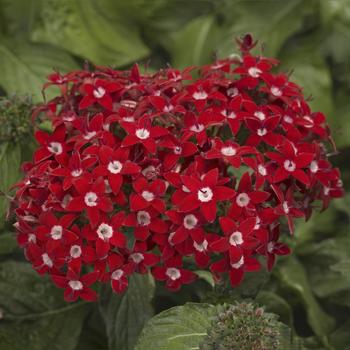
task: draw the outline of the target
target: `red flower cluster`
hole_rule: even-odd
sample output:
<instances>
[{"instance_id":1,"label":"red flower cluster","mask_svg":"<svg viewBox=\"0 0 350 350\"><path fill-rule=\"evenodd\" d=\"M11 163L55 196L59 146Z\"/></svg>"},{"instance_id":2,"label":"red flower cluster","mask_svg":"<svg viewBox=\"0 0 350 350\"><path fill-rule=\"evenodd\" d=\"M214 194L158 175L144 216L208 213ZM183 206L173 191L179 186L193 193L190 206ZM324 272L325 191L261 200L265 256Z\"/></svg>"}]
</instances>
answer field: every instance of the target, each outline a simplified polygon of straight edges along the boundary
<instances>
[{"instance_id":1,"label":"red flower cluster","mask_svg":"<svg viewBox=\"0 0 350 350\"><path fill-rule=\"evenodd\" d=\"M334 147L324 115L310 110L299 86L288 80L287 74L275 74L270 71L279 63L274 59L251 55L252 39L247 36L239 43L242 55L198 68L191 67L181 71L170 68L151 74L140 74L136 64L129 72L98 67L95 71L75 71L63 76L57 73L50 76L45 88L52 85L60 87L60 95L37 109L35 116L49 118L53 126L52 134L37 130L36 137L39 144L32 163L23 166L27 176L17 185L17 192L14 200L19 244L24 248L26 256L40 274L49 273L58 287L65 288L65 299L72 302L79 297L93 301L97 294L89 287L96 282L109 282L116 293L126 290L130 274L152 272L155 279L163 281L172 291L195 280L194 270L209 268L217 281L228 272L232 286L239 285L245 272L260 270L259 255L266 257L268 269L273 267L275 256L289 254L289 248L279 241L280 231L285 222L292 234L294 218L309 218L317 201L325 209L332 198L342 196L343 191L338 169L333 168L327 159ZM199 79L192 80L190 72L199 70Z\"/></svg>"}]
</instances>

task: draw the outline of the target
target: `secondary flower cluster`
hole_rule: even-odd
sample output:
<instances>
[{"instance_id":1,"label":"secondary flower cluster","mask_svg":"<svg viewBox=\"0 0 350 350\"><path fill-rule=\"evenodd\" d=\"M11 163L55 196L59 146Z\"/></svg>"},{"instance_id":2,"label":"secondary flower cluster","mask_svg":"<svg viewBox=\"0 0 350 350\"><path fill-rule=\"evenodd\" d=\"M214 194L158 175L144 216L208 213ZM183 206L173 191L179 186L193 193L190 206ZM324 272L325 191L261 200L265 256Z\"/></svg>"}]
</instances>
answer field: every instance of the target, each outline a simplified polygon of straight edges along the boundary
<instances>
[{"instance_id":1,"label":"secondary flower cluster","mask_svg":"<svg viewBox=\"0 0 350 350\"><path fill-rule=\"evenodd\" d=\"M89 287L96 282L110 282L116 293L126 290L130 274L151 272L156 279L162 281L173 291L195 280L194 270L209 268L217 282L227 273L233 286L239 285L246 271L260 270L259 255L266 257L268 270L273 267L275 256L289 254L289 248L279 240L281 228L285 226L293 234L295 218L309 218L317 202L324 210L332 198L340 197L343 192L338 169L332 168L327 156L335 150L324 115L320 112L312 112L302 94L301 88L289 80L287 74L275 74L270 71L278 64L278 60L250 54L254 44L249 35L239 42L241 55L201 67L189 67L182 71L170 68L151 74L140 74L137 64L131 70L121 71L99 66L95 71L84 70L62 75L58 73L51 74L45 88L54 85L60 89L60 95L36 109L34 117L52 120L53 132L49 133L38 130L35 135L39 144L32 163L24 164L25 178L16 185L17 189L13 204L17 219L18 242L24 248L26 257L40 274L49 273L58 287L65 288L65 300L72 301L79 297L93 301L97 294ZM200 73L195 80L190 74L194 71Z\"/></svg>"}]
</instances>

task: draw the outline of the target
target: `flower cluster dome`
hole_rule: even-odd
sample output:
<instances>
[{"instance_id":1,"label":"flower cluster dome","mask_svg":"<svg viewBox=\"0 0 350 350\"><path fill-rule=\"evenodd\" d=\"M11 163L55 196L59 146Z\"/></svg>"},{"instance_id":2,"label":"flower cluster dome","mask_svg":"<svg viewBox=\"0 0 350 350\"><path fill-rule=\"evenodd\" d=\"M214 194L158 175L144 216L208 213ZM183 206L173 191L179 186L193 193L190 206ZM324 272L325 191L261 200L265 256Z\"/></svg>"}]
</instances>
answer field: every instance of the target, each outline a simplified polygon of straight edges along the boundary
<instances>
[{"instance_id":1,"label":"flower cluster dome","mask_svg":"<svg viewBox=\"0 0 350 350\"><path fill-rule=\"evenodd\" d=\"M246 271L258 271L261 267L258 256L266 257L268 270L273 267L275 256L288 254L290 249L279 239L283 226L293 234L295 218L309 218L316 205L325 210L332 198L341 197L343 192L339 171L330 164L327 157L334 152L334 146L324 114L310 110L299 86L289 80L288 75L271 73L279 61L250 53L255 44L249 35L239 42L241 55L217 61L212 64L180 70L168 68L153 74L140 74L137 64L125 71L102 67L90 70L74 71L65 75L53 73L43 88L53 85L60 89L60 95L35 109L34 117L52 120L53 133L38 130L35 135L39 145L31 162L23 165L25 176L16 186L16 194L12 205L15 209L18 242L24 249L26 257L40 274L49 274L56 285L65 289L65 300L73 301L80 297L87 300L96 300L97 294L91 287L95 282L110 283L116 293L122 292L127 288L129 276L135 273L145 274L150 271L156 280L164 281L168 289L176 290L196 279L195 269L209 269L217 282L225 274L229 275L232 286L239 285Z\"/></svg>"}]
</instances>

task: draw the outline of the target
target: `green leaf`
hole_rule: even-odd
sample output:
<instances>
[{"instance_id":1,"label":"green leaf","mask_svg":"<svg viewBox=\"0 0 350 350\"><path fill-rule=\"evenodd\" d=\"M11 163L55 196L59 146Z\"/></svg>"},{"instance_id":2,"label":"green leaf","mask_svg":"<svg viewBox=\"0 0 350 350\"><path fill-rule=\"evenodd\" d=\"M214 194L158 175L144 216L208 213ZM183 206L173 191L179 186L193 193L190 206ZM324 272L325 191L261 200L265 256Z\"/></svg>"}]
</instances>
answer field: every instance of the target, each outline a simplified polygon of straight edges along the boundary
<instances>
[{"instance_id":1,"label":"green leaf","mask_svg":"<svg viewBox=\"0 0 350 350\"><path fill-rule=\"evenodd\" d=\"M57 69L63 72L66 72L76 68L74 60L65 52L50 45L42 44L32 44L23 40L12 40L9 38L0 38L0 84L8 94L33 94L33 100L37 102L42 100L41 92L42 86L45 81L48 74L52 73L53 69Z\"/></svg>"},{"instance_id":2,"label":"green leaf","mask_svg":"<svg viewBox=\"0 0 350 350\"><path fill-rule=\"evenodd\" d=\"M313 295L306 273L302 265L296 257L289 257L289 259L284 260L275 271L276 275L281 283L295 293L303 304L306 310L308 322L317 336L321 339L326 342L326 335L334 328L334 322L333 318L324 312Z\"/></svg>"},{"instance_id":3,"label":"green leaf","mask_svg":"<svg viewBox=\"0 0 350 350\"><path fill-rule=\"evenodd\" d=\"M0 233L0 255L4 255L13 253L18 247L15 235L13 232L4 232Z\"/></svg>"},{"instance_id":4,"label":"green leaf","mask_svg":"<svg viewBox=\"0 0 350 350\"><path fill-rule=\"evenodd\" d=\"M233 51L233 41L235 37L239 37L247 33L251 33L259 42L264 44L266 54L274 56L277 55L280 49L287 39L302 28L305 16L311 12L318 4L314 1L293 0L285 1L237 1L225 0L225 6L222 6L222 14L225 19L225 27L222 31L230 34L229 35L222 33L222 38L218 45L220 57L225 56Z\"/></svg>"},{"instance_id":5,"label":"green leaf","mask_svg":"<svg viewBox=\"0 0 350 350\"><path fill-rule=\"evenodd\" d=\"M3 320L0 324L0 348L3 350L20 350L24 349L33 350L45 349L49 348L55 350L74 350L77 343L86 311L87 304L82 302L68 305L63 301L62 295L62 291L56 288L48 278L41 277L36 273L28 263L23 263L8 261L0 264L0 306Z\"/></svg>"},{"instance_id":6,"label":"green leaf","mask_svg":"<svg viewBox=\"0 0 350 350\"><path fill-rule=\"evenodd\" d=\"M350 331L349 333L350 325L350 319L343 324L336 330L331 334L330 339L331 345L337 350L350 350Z\"/></svg>"},{"instance_id":7,"label":"green leaf","mask_svg":"<svg viewBox=\"0 0 350 350\"><path fill-rule=\"evenodd\" d=\"M313 111L321 111L331 118L334 106L333 107L332 94L332 80L330 71L324 59L318 50L322 38L318 35L316 36L304 37L300 40L296 40L284 49L279 57L282 64L279 69L283 69L286 71L293 71L290 80L297 83L303 88L303 92L306 97L312 96L312 100L309 102L310 106Z\"/></svg>"},{"instance_id":8,"label":"green leaf","mask_svg":"<svg viewBox=\"0 0 350 350\"><path fill-rule=\"evenodd\" d=\"M199 349L199 344L206 335L211 323L218 312L218 307L208 304L188 303L182 306L174 307L162 312L151 319L146 325L140 336L135 350L143 350L147 349L158 350L182 350Z\"/></svg>"},{"instance_id":9,"label":"green leaf","mask_svg":"<svg viewBox=\"0 0 350 350\"><path fill-rule=\"evenodd\" d=\"M215 44L218 27L215 21L215 16L201 16L203 17L198 17L189 22L185 27L177 32L173 36L173 41L171 47L169 48L172 55L172 64L176 67L182 68L189 65L199 65L210 62L215 51Z\"/></svg>"},{"instance_id":10,"label":"green leaf","mask_svg":"<svg viewBox=\"0 0 350 350\"><path fill-rule=\"evenodd\" d=\"M307 270L311 286L315 294L319 297L325 298L344 290L350 290L350 274L343 274L338 270L333 268L340 262L350 260L350 254L349 250L350 240L348 233L347 227L345 224L344 227L345 231L343 236L339 234L338 237L334 238L325 239L320 242L311 243L299 248L297 252L304 262Z\"/></svg>"},{"instance_id":11,"label":"green leaf","mask_svg":"<svg viewBox=\"0 0 350 350\"><path fill-rule=\"evenodd\" d=\"M154 279L149 275L138 275L134 274L129 279L129 285L127 291L121 295L114 294L109 285L105 288L101 296L100 305L100 309L107 328L107 332L110 350L132 350L141 331L145 323L153 314L153 308L151 303L154 293Z\"/></svg>"},{"instance_id":12,"label":"green leaf","mask_svg":"<svg viewBox=\"0 0 350 350\"><path fill-rule=\"evenodd\" d=\"M350 279L350 258L349 260L341 261L338 263L332 266L331 267L332 270L340 272L344 275L349 277Z\"/></svg>"},{"instance_id":13,"label":"green leaf","mask_svg":"<svg viewBox=\"0 0 350 350\"><path fill-rule=\"evenodd\" d=\"M9 187L14 184L19 179L20 175L21 152L19 144L2 143L0 146L0 191L8 195ZM5 196L0 196L0 228L4 223L4 218L7 211L8 205L8 200Z\"/></svg>"},{"instance_id":14,"label":"green leaf","mask_svg":"<svg viewBox=\"0 0 350 350\"><path fill-rule=\"evenodd\" d=\"M254 301L259 304L263 306L267 311L278 315L281 321L291 327L293 327L293 312L291 307L285 299L273 292L261 290L257 296Z\"/></svg>"},{"instance_id":15,"label":"green leaf","mask_svg":"<svg viewBox=\"0 0 350 350\"><path fill-rule=\"evenodd\" d=\"M143 58L149 54L149 51L140 38L137 28L133 23L129 23L122 13L118 13L118 19L110 20L101 10L99 2L91 0L49 0L42 3L41 21L36 28L32 37L35 41L52 43L61 47L76 55L81 56L90 60L95 64L100 65L113 65L122 66Z\"/></svg>"},{"instance_id":16,"label":"green leaf","mask_svg":"<svg viewBox=\"0 0 350 350\"><path fill-rule=\"evenodd\" d=\"M20 0L0 0L0 4L3 15L4 23L6 34L12 36L29 38L33 25L37 18L38 13L40 8L40 1L34 0L28 0L24 1Z\"/></svg>"}]
</instances>

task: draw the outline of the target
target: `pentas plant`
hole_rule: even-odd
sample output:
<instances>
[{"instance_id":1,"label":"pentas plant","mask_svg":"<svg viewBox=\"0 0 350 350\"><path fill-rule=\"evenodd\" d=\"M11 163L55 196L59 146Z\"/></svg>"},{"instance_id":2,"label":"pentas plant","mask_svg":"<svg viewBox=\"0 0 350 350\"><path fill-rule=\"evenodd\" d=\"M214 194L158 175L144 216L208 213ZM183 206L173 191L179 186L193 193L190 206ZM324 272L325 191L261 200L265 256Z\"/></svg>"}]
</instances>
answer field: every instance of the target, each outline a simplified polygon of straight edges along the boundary
<instances>
[{"instance_id":1,"label":"pentas plant","mask_svg":"<svg viewBox=\"0 0 350 350\"><path fill-rule=\"evenodd\" d=\"M80 297L87 300L95 300L98 296L92 287L96 282L109 283L115 292L120 293L126 290L131 274L151 272L156 280L164 281L167 288L174 291L196 279L195 269L209 269L217 283L227 274L233 287L241 284L244 273L261 269L261 256L266 258L268 270L272 270L276 255L287 255L291 251L280 239L281 230L293 232L295 218L309 219L315 207L326 208L332 198L341 197L343 193L339 170L332 167L327 157L336 150L325 117L321 112L311 112L299 86L289 80L288 74L270 72L278 64L278 60L249 53L256 44L248 34L242 41L238 40L241 56L224 59L202 67L189 67L181 71L170 67L153 74L140 74L137 64L131 70L121 71L105 67L62 74L56 73L49 76L45 88L54 85L60 89L60 95L35 110L33 117L52 120L52 133L38 130L35 135L39 145L31 163L23 164L24 179L16 184L17 192L13 201L19 245L24 248L25 255L39 274L49 274L56 285L64 290L65 300L73 301ZM200 75L194 80L190 74L195 71Z\"/></svg>"}]
</instances>

